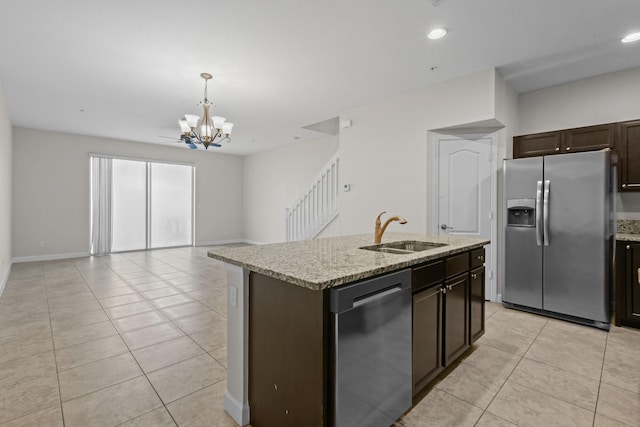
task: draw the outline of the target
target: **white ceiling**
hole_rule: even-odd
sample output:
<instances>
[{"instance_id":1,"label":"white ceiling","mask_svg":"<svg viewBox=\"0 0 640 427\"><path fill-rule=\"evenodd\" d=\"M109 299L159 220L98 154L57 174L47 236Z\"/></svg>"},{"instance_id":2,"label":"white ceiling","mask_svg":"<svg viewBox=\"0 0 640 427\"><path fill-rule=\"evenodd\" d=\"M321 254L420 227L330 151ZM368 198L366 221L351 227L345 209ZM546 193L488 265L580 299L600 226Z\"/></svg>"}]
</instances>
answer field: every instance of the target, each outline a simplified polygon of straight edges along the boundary
<instances>
[{"instance_id":1,"label":"white ceiling","mask_svg":"<svg viewBox=\"0 0 640 427\"><path fill-rule=\"evenodd\" d=\"M218 105L214 112L235 123L233 141L214 151L243 155L320 136L304 127L338 116L343 111L380 99L495 66L519 93L640 65L640 42L622 45L619 40L628 33L640 30L640 0L446 0L433 3L428 0L65 0L5 0L0 6L0 77L12 123L18 126L182 146L157 136L179 136L177 119L185 113L198 113L196 106L204 93L200 72L213 73L208 96ZM439 25L450 30L446 38L436 41L428 40L424 33Z\"/></svg>"}]
</instances>

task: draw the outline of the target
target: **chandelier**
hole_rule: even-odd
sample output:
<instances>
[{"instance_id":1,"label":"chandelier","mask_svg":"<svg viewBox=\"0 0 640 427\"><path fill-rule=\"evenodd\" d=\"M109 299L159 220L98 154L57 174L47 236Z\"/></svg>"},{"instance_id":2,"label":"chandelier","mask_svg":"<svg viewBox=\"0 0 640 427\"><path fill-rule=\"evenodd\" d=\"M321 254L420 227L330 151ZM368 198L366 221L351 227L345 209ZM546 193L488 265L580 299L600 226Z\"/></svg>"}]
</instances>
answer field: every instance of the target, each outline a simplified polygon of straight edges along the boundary
<instances>
[{"instance_id":1,"label":"chandelier","mask_svg":"<svg viewBox=\"0 0 640 427\"><path fill-rule=\"evenodd\" d=\"M211 145L217 147L221 147L220 141L231 141L230 135L232 130L233 124L226 121L225 117L215 116L210 116L209 109L215 105L207 99L207 83L213 76L208 73L201 73L200 75L205 81L204 96L204 100L198 104L203 108L203 114L201 118L196 115L187 114L182 118L178 122L182 132L180 139L192 148L196 148L195 144L202 145L207 149Z\"/></svg>"}]
</instances>

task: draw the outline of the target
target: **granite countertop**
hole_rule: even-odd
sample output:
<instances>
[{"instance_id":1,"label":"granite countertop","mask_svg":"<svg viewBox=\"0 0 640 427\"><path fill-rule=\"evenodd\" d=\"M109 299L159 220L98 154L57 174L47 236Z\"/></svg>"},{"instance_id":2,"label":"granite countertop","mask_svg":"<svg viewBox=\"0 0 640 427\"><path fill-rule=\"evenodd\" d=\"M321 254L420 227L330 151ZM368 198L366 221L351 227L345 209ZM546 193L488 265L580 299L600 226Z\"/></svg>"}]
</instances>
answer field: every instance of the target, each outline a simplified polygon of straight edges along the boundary
<instances>
[{"instance_id":1,"label":"granite countertop","mask_svg":"<svg viewBox=\"0 0 640 427\"><path fill-rule=\"evenodd\" d=\"M447 244L445 246L410 254L392 254L358 249L373 244L373 233L349 236L263 245L213 249L208 252L209 257L242 267L261 274L314 290L320 290L394 271L453 254L481 247L489 243L489 240L454 236L438 236L410 233L386 232L383 238L383 243L405 240L424 241Z\"/></svg>"},{"instance_id":2,"label":"granite countertop","mask_svg":"<svg viewBox=\"0 0 640 427\"><path fill-rule=\"evenodd\" d=\"M623 241L640 242L640 220L617 220L617 227L616 240Z\"/></svg>"}]
</instances>

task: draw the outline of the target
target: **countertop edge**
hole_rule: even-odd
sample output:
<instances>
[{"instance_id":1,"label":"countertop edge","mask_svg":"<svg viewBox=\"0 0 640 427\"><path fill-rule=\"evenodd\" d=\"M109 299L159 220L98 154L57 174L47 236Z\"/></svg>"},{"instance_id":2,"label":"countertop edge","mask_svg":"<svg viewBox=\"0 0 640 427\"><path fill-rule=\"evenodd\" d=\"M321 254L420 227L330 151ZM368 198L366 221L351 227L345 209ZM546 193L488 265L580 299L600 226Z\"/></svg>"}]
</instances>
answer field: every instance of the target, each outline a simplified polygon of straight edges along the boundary
<instances>
[{"instance_id":1,"label":"countertop edge","mask_svg":"<svg viewBox=\"0 0 640 427\"><path fill-rule=\"evenodd\" d=\"M617 241L636 242L640 242L640 234L624 233L620 233L616 234L616 239Z\"/></svg>"},{"instance_id":2,"label":"countertop edge","mask_svg":"<svg viewBox=\"0 0 640 427\"><path fill-rule=\"evenodd\" d=\"M209 257L230 264L241 267L260 274L313 290L321 290L374 277L383 274L415 266L437 259L483 247L491 242L486 239L476 239L476 242L440 250L435 253L426 253L422 255L418 253L410 255L410 259L400 260L389 265L377 266L373 266L369 269L358 271L328 280L316 281L305 280L305 279L269 269L244 261L245 262L211 251L207 252ZM404 255L393 255L400 257L406 256Z\"/></svg>"}]
</instances>

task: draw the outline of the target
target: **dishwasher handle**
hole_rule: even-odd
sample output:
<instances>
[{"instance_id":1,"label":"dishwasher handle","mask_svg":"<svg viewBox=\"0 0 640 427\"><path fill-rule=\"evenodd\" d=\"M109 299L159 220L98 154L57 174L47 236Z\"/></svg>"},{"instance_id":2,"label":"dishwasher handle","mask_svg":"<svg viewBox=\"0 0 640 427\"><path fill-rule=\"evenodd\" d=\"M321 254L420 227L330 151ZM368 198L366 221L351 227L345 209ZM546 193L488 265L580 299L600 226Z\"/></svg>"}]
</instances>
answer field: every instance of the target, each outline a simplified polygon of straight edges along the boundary
<instances>
[{"instance_id":1,"label":"dishwasher handle","mask_svg":"<svg viewBox=\"0 0 640 427\"><path fill-rule=\"evenodd\" d=\"M336 287L330 289L330 313L339 313L344 312L382 298L387 297L398 292L406 290L410 292L411 288L411 269L406 269L401 271L351 284L344 285Z\"/></svg>"},{"instance_id":2,"label":"dishwasher handle","mask_svg":"<svg viewBox=\"0 0 640 427\"><path fill-rule=\"evenodd\" d=\"M353 304L353 308L354 308L380 300L386 297L396 293L402 291L402 288L399 284L394 286L378 291L371 294L365 295L355 298Z\"/></svg>"}]
</instances>

